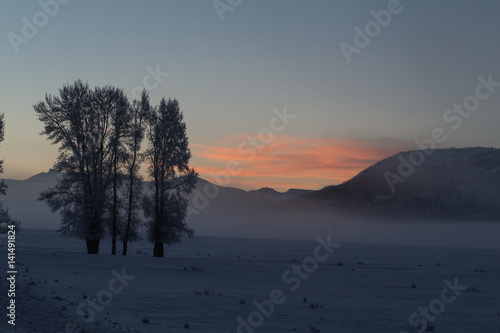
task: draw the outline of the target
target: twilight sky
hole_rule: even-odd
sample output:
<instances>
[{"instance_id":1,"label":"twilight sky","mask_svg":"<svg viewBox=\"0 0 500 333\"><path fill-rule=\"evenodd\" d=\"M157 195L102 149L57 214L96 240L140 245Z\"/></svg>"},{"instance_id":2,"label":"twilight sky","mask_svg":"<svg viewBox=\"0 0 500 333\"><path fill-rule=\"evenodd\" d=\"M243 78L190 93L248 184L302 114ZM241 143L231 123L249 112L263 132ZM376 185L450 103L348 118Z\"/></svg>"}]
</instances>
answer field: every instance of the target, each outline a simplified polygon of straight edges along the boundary
<instances>
[{"instance_id":1,"label":"twilight sky","mask_svg":"<svg viewBox=\"0 0 500 333\"><path fill-rule=\"evenodd\" d=\"M378 160L402 150L419 149L414 141L429 139L434 128L442 128L448 138L438 147L500 146L500 87L480 85L479 76L500 83L500 4L496 1L449 0L439 1L386 0L376 1L219 0L219 14L212 0L140 1L113 0L103 1L60 0L56 9L53 0L3 2L0 14L0 110L6 117L6 137L0 148L0 157L5 159L5 178L23 179L50 168L57 155L57 149L39 134L43 124L36 119L32 106L47 94L56 94L63 84L81 79L93 86L111 84L131 94L135 86L147 85L154 105L164 96L178 99L184 114L193 155L191 163L205 179L212 180L209 174L228 174L227 163L237 163L238 173L230 177L228 185L250 189L268 186L281 190L292 188L318 189L347 180ZM348 62L340 46L343 42L357 48ZM392 10L390 21L382 13L379 18L385 27L376 22L371 12L387 11ZM468 101L474 111L446 111ZM356 36L355 26L364 31L368 27L368 36ZM38 23L37 33L30 30L27 23ZM40 13L44 2L48 4L49 15ZM483 100L471 98L478 90ZM157 82L149 73L156 71Z\"/></svg>"}]
</instances>

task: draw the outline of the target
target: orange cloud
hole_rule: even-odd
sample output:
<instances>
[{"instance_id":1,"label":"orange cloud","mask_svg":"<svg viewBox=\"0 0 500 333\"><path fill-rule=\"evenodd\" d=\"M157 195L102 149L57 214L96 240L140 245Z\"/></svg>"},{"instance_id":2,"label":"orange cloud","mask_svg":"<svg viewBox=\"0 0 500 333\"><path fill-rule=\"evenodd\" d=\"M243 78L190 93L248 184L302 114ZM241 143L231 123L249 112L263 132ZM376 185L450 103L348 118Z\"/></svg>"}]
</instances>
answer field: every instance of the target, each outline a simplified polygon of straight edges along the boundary
<instances>
[{"instance_id":1,"label":"orange cloud","mask_svg":"<svg viewBox=\"0 0 500 333\"><path fill-rule=\"evenodd\" d=\"M338 184L351 178L361 171L374 163L399 151L395 145L395 141L378 139L373 140L333 138L313 139L274 134L273 137L260 139L247 135L235 135L229 140L222 141L215 144L202 144L192 143L191 147L193 154L193 164L203 179L212 180L210 174L229 175L228 162L235 169L240 170L225 178L231 181L225 185L250 189L254 189L266 186L272 187L278 190L286 190L290 188L301 188L318 189L327 185ZM270 142L264 145L265 140Z\"/></svg>"}]
</instances>

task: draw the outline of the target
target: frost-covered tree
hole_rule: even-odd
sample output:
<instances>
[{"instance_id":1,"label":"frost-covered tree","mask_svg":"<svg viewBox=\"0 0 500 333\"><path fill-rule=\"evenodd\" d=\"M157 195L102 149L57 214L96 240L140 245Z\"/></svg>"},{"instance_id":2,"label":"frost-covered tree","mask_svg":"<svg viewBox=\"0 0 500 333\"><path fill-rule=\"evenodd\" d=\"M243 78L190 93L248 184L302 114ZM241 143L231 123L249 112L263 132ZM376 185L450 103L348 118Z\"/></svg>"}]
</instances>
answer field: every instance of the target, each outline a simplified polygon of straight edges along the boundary
<instances>
[{"instance_id":1,"label":"frost-covered tree","mask_svg":"<svg viewBox=\"0 0 500 333\"><path fill-rule=\"evenodd\" d=\"M5 135L5 118L4 113L0 114L0 143L4 141ZM5 195L8 187L3 179L0 179L0 195ZM4 160L0 160L0 174L4 172L3 168Z\"/></svg>"},{"instance_id":2,"label":"frost-covered tree","mask_svg":"<svg viewBox=\"0 0 500 333\"><path fill-rule=\"evenodd\" d=\"M6 233L10 230L9 226L14 226L16 232L20 232L21 228L21 222L18 220L12 219L8 210L8 209L3 208L3 205L1 201L0 204L0 233Z\"/></svg>"},{"instance_id":3,"label":"frost-covered tree","mask_svg":"<svg viewBox=\"0 0 500 333\"><path fill-rule=\"evenodd\" d=\"M197 172L188 165L191 154L189 149L185 123L177 99L165 101L164 97L151 115L147 132L148 148L145 154L146 162L153 186L152 194L145 196L144 203L144 212L148 220L148 236L150 241L154 243L153 257L164 257L164 244L178 243L183 235L193 236L194 231L188 227L186 220L187 202L186 196L194 189L197 178Z\"/></svg>"},{"instance_id":4,"label":"frost-covered tree","mask_svg":"<svg viewBox=\"0 0 500 333\"><path fill-rule=\"evenodd\" d=\"M14 225L17 231L20 231L20 221L12 219L7 209L2 208L4 203L0 202L0 233L5 233L9 230L8 227L10 225ZM0 143L4 141L5 135L5 118L3 112L0 116ZM0 195L5 195L8 187L4 180L0 178ZM4 161L0 159L0 174L3 173L3 165Z\"/></svg>"},{"instance_id":5,"label":"frost-covered tree","mask_svg":"<svg viewBox=\"0 0 500 333\"><path fill-rule=\"evenodd\" d=\"M114 117L124 106L126 98L122 90L109 86L91 90L87 84L79 80L72 84L68 84L59 90L59 96L46 95L45 100L34 105L34 109L40 121L44 123L43 133L54 144L59 144L59 156L53 167L63 175L54 187L42 192L39 199L45 201L53 211L60 211L62 219L59 231L64 235L85 239L88 254L98 254L100 241L106 231L106 221L112 218L108 197L113 180L113 171L116 136L117 131Z\"/></svg>"},{"instance_id":6,"label":"frost-covered tree","mask_svg":"<svg viewBox=\"0 0 500 333\"><path fill-rule=\"evenodd\" d=\"M128 148L128 153L125 165L125 182L123 194L125 203L126 219L123 228L122 238L123 244L122 255L127 255L128 247L128 242L136 240L139 236L138 232L141 224L140 214L142 197L142 178L139 172L140 168L141 155L140 152L142 143L144 139L148 117L150 116L151 108L149 100L149 96L144 89L140 100L134 100L130 109L129 124L129 133L126 140L126 144Z\"/></svg>"},{"instance_id":7,"label":"frost-covered tree","mask_svg":"<svg viewBox=\"0 0 500 333\"><path fill-rule=\"evenodd\" d=\"M111 128L112 133L109 144L111 153L110 158L111 175L110 178L111 183L110 208L109 214L110 226L110 231L112 243L111 254L116 256L116 244L119 231L118 226L120 218L120 211L121 201L119 195L120 186L122 185L122 179L124 175L124 168L128 153L126 142L127 135L129 135L130 111L128 100L121 90L114 89L110 95L108 87L96 89L95 93L99 94L98 100L103 100L109 107L109 111L111 114L112 124Z\"/></svg>"}]
</instances>

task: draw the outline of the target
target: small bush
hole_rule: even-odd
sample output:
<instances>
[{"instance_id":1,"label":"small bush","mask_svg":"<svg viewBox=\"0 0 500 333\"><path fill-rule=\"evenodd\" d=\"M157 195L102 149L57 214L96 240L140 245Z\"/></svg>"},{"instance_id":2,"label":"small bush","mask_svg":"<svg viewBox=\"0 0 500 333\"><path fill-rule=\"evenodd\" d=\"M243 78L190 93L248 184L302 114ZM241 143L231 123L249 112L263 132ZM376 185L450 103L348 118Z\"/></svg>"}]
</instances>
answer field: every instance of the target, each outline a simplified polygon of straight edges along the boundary
<instances>
[{"instance_id":1,"label":"small bush","mask_svg":"<svg viewBox=\"0 0 500 333\"><path fill-rule=\"evenodd\" d=\"M194 295L198 295L215 296L222 296L222 292L215 293L215 291L210 291L209 289L205 288L204 289L203 293L197 290L194 293Z\"/></svg>"},{"instance_id":2,"label":"small bush","mask_svg":"<svg viewBox=\"0 0 500 333\"><path fill-rule=\"evenodd\" d=\"M324 303L321 303L321 304L317 302L310 302L309 304L308 302L308 307L312 309L316 309L325 307L324 306Z\"/></svg>"},{"instance_id":3,"label":"small bush","mask_svg":"<svg viewBox=\"0 0 500 333\"><path fill-rule=\"evenodd\" d=\"M317 329L315 326L309 325L307 327L310 333L319 333L320 331L320 329Z\"/></svg>"},{"instance_id":4,"label":"small bush","mask_svg":"<svg viewBox=\"0 0 500 333\"><path fill-rule=\"evenodd\" d=\"M467 289L470 291L476 292L479 292L479 289L478 289L474 286L470 287Z\"/></svg>"},{"instance_id":5,"label":"small bush","mask_svg":"<svg viewBox=\"0 0 500 333\"><path fill-rule=\"evenodd\" d=\"M435 325L431 323L427 323L425 327L420 323L417 324L411 325L410 324L407 328L408 331L411 332L417 331L419 332L428 331L432 331L435 329Z\"/></svg>"}]
</instances>

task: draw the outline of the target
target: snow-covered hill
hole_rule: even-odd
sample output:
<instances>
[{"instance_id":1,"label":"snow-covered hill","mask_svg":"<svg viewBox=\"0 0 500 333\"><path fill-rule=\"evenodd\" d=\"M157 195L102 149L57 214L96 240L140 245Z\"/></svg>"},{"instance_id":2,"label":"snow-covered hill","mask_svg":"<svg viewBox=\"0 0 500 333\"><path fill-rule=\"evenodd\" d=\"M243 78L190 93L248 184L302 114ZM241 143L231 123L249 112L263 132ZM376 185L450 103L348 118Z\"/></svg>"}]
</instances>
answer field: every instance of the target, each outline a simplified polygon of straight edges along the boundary
<instances>
[{"instance_id":1,"label":"snow-covered hill","mask_svg":"<svg viewBox=\"0 0 500 333\"><path fill-rule=\"evenodd\" d=\"M392 219L467 220L471 221L484 220L500 221L500 149L490 148L466 148L462 149L442 149L423 151L412 151L400 153L383 160L366 169L350 180L338 186L331 186L309 195L311 199L318 201L336 210L364 216Z\"/></svg>"}]
</instances>

